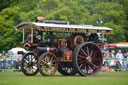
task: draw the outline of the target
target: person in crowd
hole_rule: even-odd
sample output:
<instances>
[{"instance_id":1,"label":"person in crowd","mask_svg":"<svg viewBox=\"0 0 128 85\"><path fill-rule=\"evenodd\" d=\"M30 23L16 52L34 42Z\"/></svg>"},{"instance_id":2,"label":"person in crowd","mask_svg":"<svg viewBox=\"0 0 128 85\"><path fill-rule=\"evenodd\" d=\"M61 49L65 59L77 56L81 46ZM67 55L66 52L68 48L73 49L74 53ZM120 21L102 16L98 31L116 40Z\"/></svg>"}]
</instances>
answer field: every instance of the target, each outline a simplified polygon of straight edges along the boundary
<instances>
[{"instance_id":1,"label":"person in crowd","mask_svg":"<svg viewBox=\"0 0 128 85\"><path fill-rule=\"evenodd\" d=\"M128 67L128 53L127 51L126 58L126 63Z\"/></svg>"},{"instance_id":2,"label":"person in crowd","mask_svg":"<svg viewBox=\"0 0 128 85\"><path fill-rule=\"evenodd\" d=\"M124 71L128 71L128 53L127 51L126 56L123 63L124 69Z\"/></svg>"},{"instance_id":3,"label":"person in crowd","mask_svg":"<svg viewBox=\"0 0 128 85\"><path fill-rule=\"evenodd\" d=\"M0 59L0 73L2 70L2 61ZM1 55L0 54L0 56L1 56Z\"/></svg>"},{"instance_id":4,"label":"person in crowd","mask_svg":"<svg viewBox=\"0 0 128 85\"><path fill-rule=\"evenodd\" d=\"M121 51L122 50L118 50L118 53L116 55L116 60L117 58L116 65L115 69L116 67L116 71L121 71L121 67L123 66L123 61L124 57Z\"/></svg>"},{"instance_id":5,"label":"person in crowd","mask_svg":"<svg viewBox=\"0 0 128 85\"><path fill-rule=\"evenodd\" d=\"M2 70L3 68L5 73L6 70L6 60L8 55L7 55L5 51L3 51L1 56L3 60L2 63Z\"/></svg>"},{"instance_id":6,"label":"person in crowd","mask_svg":"<svg viewBox=\"0 0 128 85\"><path fill-rule=\"evenodd\" d=\"M110 66L111 60L109 49L106 53L106 59L108 63L108 66Z\"/></svg>"},{"instance_id":7,"label":"person in crowd","mask_svg":"<svg viewBox=\"0 0 128 85\"><path fill-rule=\"evenodd\" d=\"M14 70L13 70L15 73L16 69L17 61L15 60L13 60L13 64Z\"/></svg>"},{"instance_id":8,"label":"person in crowd","mask_svg":"<svg viewBox=\"0 0 128 85\"><path fill-rule=\"evenodd\" d=\"M123 62L124 71L128 71L128 67L126 61Z\"/></svg>"},{"instance_id":9,"label":"person in crowd","mask_svg":"<svg viewBox=\"0 0 128 85\"><path fill-rule=\"evenodd\" d=\"M19 57L16 62L17 62L16 65L16 69L18 72L21 68L21 59Z\"/></svg>"},{"instance_id":10,"label":"person in crowd","mask_svg":"<svg viewBox=\"0 0 128 85\"><path fill-rule=\"evenodd\" d=\"M120 49L116 55L117 62L118 60L122 67L123 63L123 59L124 57L121 51Z\"/></svg>"},{"instance_id":11,"label":"person in crowd","mask_svg":"<svg viewBox=\"0 0 128 85\"><path fill-rule=\"evenodd\" d=\"M104 71L105 72L109 72L108 62L104 62L103 72Z\"/></svg>"},{"instance_id":12,"label":"person in crowd","mask_svg":"<svg viewBox=\"0 0 128 85\"><path fill-rule=\"evenodd\" d=\"M8 62L8 70L12 69L11 68L11 60L8 60L7 64Z\"/></svg>"},{"instance_id":13,"label":"person in crowd","mask_svg":"<svg viewBox=\"0 0 128 85\"><path fill-rule=\"evenodd\" d=\"M113 49L111 52L111 58L115 60L115 53Z\"/></svg>"}]
</instances>

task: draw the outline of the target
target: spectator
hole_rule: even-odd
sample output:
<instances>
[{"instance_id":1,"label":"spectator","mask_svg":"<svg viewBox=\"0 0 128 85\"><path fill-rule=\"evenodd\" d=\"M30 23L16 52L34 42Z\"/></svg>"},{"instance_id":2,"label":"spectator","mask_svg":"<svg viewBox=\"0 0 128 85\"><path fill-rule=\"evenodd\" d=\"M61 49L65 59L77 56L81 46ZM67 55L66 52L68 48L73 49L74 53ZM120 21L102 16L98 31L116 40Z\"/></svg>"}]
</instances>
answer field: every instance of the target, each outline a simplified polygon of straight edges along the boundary
<instances>
[{"instance_id":1,"label":"spectator","mask_svg":"<svg viewBox=\"0 0 128 85\"><path fill-rule=\"evenodd\" d=\"M115 59L115 53L113 49L111 52L111 58L114 59Z\"/></svg>"},{"instance_id":2,"label":"spectator","mask_svg":"<svg viewBox=\"0 0 128 85\"><path fill-rule=\"evenodd\" d=\"M111 59L110 65L110 69L111 67L114 71L116 68L116 61L113 59Z\"/></svg>"},{"instance_id":3,"label":"spectator","mask_svg":"<svg viewBox=\"0 0 128 85\"><path fill-rule=\"evenodd\" d=\"M3 51L1 56L3 60L2 63L2 70L3 68L5 73L6 70L6 60L8 55L7 55L5 51Z\"/></svg>"},{"instance_id":4,"label":"spectator","mask_svg":"<svg viewBox=\"0 0 128 85\"><path fill-rule=\"evenodd\" d=\"M14 70L13 70L15 73L16 69L17 61L15 60L13 60L13 64Z\"/></svg>"},{"instance_id":5,"label":"spectator","mask_svg":"<svg viewBox=\"0 0 128 85\"><path fill-rule=\"evenodd\" d=\"M105 72L109 72L108 62L105 62L104 65L103 71Z\"/></svg>"},{"instance_id":6,"label":"spectator","mask_svg":"<svg viewBox=\"0 0 128 85\"><path fill-rule=\"evenodd\" d=\"M124 68L124 71L128 71L128 67L127 66L126 61L122 62L125 64L123 64Z\"/></svg>"},{"instance_id":7,"label":"spectator","mask_svg":"<svg viewBox=\"0 0 128 85\"><path fill-rule=\"evenodd\" d=\"M123 57L124 59L122 52L121 54L121 50L120 49L116 55L117 62L118 60L121 66L123 66L123 63L122 65L123 61Z\"/></svg>"},{"instance_id":8,"label":"spectator","mask_svg":"<svg viewBox=\"0 0 128 85\"><path fill-rule=\"evenodd\" d=\"M127 51L126 58L126 63L128 66L128 53Z\"/></svg>"},{"instance_id":9,"label":"spectator","mask_svg":"<svg viewBox=\"0 0 128 85\"><path fill-rule=\"evenodd\" d=\"M20 70L21 66L20 68L21 64L21 59L18 58L17 61L16 65L16 69L17 71Z\"/></svg>"},{"instance_id":10,"label":"spectator","mask_svg":"<svg viewBox=\"0 0 128 85\"><path fill-rule=\"evenodd\" d=\"M12 69L11 68L11 60L8 60L8 70Z\"/></svg>"},{"instance_id":11,"label":"spectator","mask_svg":"<svg viewBox=\"0 0 128 85\"><path fill-rule=\"evenodd\" d=\"M0 59L0 73L2 70L2 61Z\"/></svg>"},{"instance_id":12,"label":"spectator","mask_svg":"<svg viewBox=\"0 0 128 85\"><path fill-rule=\"evenodd\" d=\"M124 62L124 70L127 71L128 71L128 51L126 54L126 58Z\"/></svg>"}]
</instances>

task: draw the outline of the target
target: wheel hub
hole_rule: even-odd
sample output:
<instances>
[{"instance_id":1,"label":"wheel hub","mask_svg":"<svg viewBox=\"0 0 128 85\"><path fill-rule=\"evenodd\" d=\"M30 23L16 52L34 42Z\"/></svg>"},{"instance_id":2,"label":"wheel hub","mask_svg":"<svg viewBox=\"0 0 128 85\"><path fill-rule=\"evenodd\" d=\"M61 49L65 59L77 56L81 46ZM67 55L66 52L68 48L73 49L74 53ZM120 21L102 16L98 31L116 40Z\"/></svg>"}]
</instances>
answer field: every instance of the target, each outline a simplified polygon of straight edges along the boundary
<instances>
[{"instance_id":1,"label":"wheel hub","mask_svg":"<svg viewBox=\"0 0 128 85\"><path fill-rule=\"evenodd\" d=\"M92 57L89 56L86 58L88 62L91 62L92 61Z\"/></svg>"},{"instance_id":2,"label":"wheel hub","mask_svg":"<svg viewBox=\"0 0 128 85\"><path fill-rule=\"evenodd\" d=\"M51 67L51 63L49 61L47 64L47 67Z\"/></svg>"},{"instance_id":3,"label":"wheel hub","mask_svg":"<svg viewBox=\"0 0 128 85\"><path fill-rule=\"evenodd\" d=\"M32 62L27 65L32 66L33 66L33 63Z\"/></svg>"}]
</instances>

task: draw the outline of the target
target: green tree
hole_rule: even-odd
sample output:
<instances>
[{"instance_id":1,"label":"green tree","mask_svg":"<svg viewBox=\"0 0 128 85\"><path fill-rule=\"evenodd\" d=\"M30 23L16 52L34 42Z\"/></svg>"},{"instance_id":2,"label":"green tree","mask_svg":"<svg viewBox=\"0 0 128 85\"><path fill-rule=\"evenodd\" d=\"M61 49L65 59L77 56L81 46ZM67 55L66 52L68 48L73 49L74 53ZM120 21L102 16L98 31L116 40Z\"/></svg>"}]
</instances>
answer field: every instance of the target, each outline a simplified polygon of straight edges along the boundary
<instances>
[{"instance_id":1,"label":"green tree","mask_svg":"<svg viewBox=\"0 0 128 85\"><path fill-rule=\"evenodd\" d=\"M0 26L2 30L0 32L1 33L0 36L0 48L3 48L1 49L0 50L0 51L9 49L16 46L16 45L20 45L19 38L21 35L20 34L16 32L14 28L16 24L20 22L18 18L18 15L17 15L20 11L21 10L17 7L13 8L7 8L1 11L3 12L0 12Z\"/></svg>"},{"instance_id":2,"label":"green tree","mask_svg":"<svg viewBox=\"0 0 128 85\"><path fill-rule=\"evenodd\" d=\"M119 25L114 24L112 21L110 22L108 22L104 24L107 28L108 27L113 28L113 33L110 35L106 35L106 37L108 41L108 43L113 43L117 42L115 43L120 42L126 42L125 31L126 30L122 29L123 28Z\"/></svg>"},{"instance_id":3,"label":"green tree","mask_svg":"<svg viewBox=\"0 0 128 85\"><path fill-rule=\"evenodd\" d=\"M21 45L21 33L16 32L14 28L15 28L16 24L29 21L29 22L33 22L35 21L37 16L42 16L49 20L61 20L70 21L72 25L73 24L86 24L99 26L106 26L112 28L113 28L113 34L111 35L106 35L107 38L109 43L116 42L121 42L128 41L128 0L67 0L69 1L65 0L0 0L0 49L1 47L0 51L5 50L7 50L18 45ZM99 23L95 22L99 19L103 19L103 23Z\"/></svg>"}]
</instances>

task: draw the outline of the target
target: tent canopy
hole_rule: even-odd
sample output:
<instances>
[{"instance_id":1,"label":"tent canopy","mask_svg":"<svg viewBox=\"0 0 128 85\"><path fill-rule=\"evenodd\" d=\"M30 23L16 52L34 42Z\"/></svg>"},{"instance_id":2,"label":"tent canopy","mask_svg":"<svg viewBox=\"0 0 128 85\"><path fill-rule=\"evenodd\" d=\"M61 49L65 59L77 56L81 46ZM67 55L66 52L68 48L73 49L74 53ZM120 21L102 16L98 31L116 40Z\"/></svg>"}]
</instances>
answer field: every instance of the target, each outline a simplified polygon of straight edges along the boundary
<instances>
[{"instance_id":1,"label":"tent canopy","mask_svg":"<svg viewBox=\"0 0 128 85\"><path fill-rule=\"evenodd\" d=\"M120 47L118 48L122 47L123 48L128 47L128 42L121 42L123 43L118 43L106 44L105 47L107 48L111 48Z\"/></svg>"}]
</instances>

